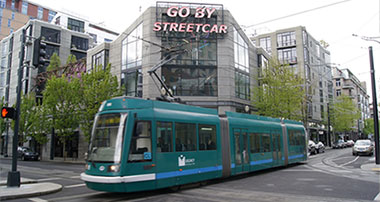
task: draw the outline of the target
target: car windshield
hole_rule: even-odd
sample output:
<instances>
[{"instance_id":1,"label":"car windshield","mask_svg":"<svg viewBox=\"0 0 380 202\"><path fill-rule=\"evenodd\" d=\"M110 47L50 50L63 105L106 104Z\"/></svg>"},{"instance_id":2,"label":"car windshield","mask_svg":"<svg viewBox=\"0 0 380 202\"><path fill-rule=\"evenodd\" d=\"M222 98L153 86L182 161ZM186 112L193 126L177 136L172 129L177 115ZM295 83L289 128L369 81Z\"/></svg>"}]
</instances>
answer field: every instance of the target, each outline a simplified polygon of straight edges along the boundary
<instances>
[{"instance_id":1,"label":"car windshield","mask_svg":"<svg viewBox=\"0 0 380 202\"><path fill-rule=\"evenodd\" d=\"M103 114L96 116L91 136L91 144L90 142L88 161L95 162L108 162L119 163L121 159L121 153L122 147L124 126L127 115L126 113L114 113L110 114Z\"/></svg>"},{"instance_id":2,"label":"car windshield","mask_svg":"<svg viewBox=\"0 0 380 202\"><path fill-rule=\"evenodd\" d=\"M357 146L364 146L371 145L370 141L358 141L354 144Z\"/></svg>"}]
</instances>

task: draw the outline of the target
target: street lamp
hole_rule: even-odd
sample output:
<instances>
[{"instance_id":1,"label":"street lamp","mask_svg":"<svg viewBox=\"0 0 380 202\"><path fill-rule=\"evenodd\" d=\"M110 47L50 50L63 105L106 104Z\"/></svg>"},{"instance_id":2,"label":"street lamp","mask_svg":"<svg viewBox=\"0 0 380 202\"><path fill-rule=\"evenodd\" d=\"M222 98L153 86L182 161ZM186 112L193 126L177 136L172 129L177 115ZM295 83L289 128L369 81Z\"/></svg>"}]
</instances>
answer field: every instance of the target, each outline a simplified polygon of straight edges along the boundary
<instances>
[{"instance_id":1,"label":"street lamp","mask_svg":"<svg viewBox=\"0 0 380 202\"><path fill-rule=\"evenodd\" d=\"M370 71L371 75L372 91L373 102L374 120L374 127L375 135L374 133L375 139L375 153L376 151L375 158L376 164L380 164L380 160L379 141L379 135L378 110L377 103L376 90L375 77L374 68L373 55L372 46L369 47ZM361 39L368 41L372 41L376 42L380 44L380 41L375 40L379 38L380 38L380 37L371 37L361 36ZM353 36L358 37L358 35L354 34L352 34Z\"/></svg>"}]
</instances>

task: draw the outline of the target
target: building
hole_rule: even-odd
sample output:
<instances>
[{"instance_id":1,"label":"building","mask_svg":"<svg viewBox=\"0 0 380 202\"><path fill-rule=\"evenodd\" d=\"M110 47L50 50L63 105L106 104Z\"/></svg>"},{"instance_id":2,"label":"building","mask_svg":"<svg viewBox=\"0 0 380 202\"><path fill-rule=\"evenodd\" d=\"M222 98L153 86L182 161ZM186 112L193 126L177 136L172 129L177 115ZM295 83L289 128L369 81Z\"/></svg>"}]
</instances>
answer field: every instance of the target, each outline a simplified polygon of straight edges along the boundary
<instances>
[{"instance_id":1,"label":"building","mask_svg":"<svg viewBox=\"0 0 380 202\"><path fill-rule=\"evenodd\" d=\"M56 14L56 11L50 9L32 2L25 0L0 0L0 40L9 35L23 26L31 19L36 19L47 22L51 22L53 18Z\"/></svg>"},{"instance_id":2,"label":"building","mask_svg":"<svg viewBox=\"0 0 380 202\"><path fill-rule=\"evenodd\" d=\"M112 42L102 44L88 51L87 60L87 68L93 68L97 65L105 66L109 62L111 66L111 72L118 77L121 84L126 87L125 95L153 99L161 95L160 91L162 87L156 77L151 77L148 72L154 67L158 67L156 72L173 94L187 104L217 109L220 115L227 111L236 111L241 112L253 110L250 99L250 89L257 84L255 77L258 73L259 55L261 59L260 48L255 47L234 19L230 12L224 9L222 4L208 4L186 3L157 2L155 7L148 8L139 18L116 39Z\"/></svg>"},{"instance_id":3,"label":"building","mask_svg":"<svg viewBox=\"0 0 380 202\"><path fill-rule=\"evenodd\" d=\"M330 59L330 52L325 49L321 44L308 33L305 27L300 26L280 30L270 33L262 34L251 38L254 44L262 48L272 56L272 58L276 58L283 64L288 64L289 66L294 68L295 72L302 76L305 80L305 84L307 103L307 122L306 126L311 139L315 140L316 142L321 141L325 144L329 144L327 134L327 104L333 100L333 94L332 75Z\"/></svg>"},{"instance_id":4,"label":"building","mask_svg":"<svg viewBox=\"0 0 380 202\"><path fill-rule=\"evenodd\" d=\"M369 96L367 93L366 82L360 82L358 78L348 69L341 69L334 67L333 70L333 80L334 92L336 97L343 95L349 96L357 107L360 112L361 116L357 123L353 128L351 134L346 134L345 139L351 139L355 140L359 138L362 134L364 126L364 120L370 118L371 118L371 110L369 102Z\"/></svg>"},{"instance_id":5,"label":"building","mask_svg":"<svg viewBox=\"0 0 380 202\"><path fill-rule=\"evenodd\" d=\"M102 25L91 22L84 17L79 17L79 15L77 14L72 14L68 11L64 12L62 11L58 11L58 12L53 19L52 22L53 23L62 27L70 30L77 31L83 33L89 34L92 38L93 43L92 43L90 48L91 48L104 42L110 42L114 40L119 34L120 33L118 33L106 28Z\"/></svg>"},{"instance_id":6,"label":"building","mask_svg":"<svg viewBox=\"0 0 380 202\"><path fill-rule=\"evenodd\" d=\"M16 91L18 80L18 70L20 63L19 54L21 50L21 43L20 39L22 34L22 30L26 28L26 38L24 64L22 84L22 92L26 94L32 91L41 98L41 91L44 87L37 83L36 82L36 77L38 74L46 71L46 66L35 66L33 60L34 56L38 54L39 50L36 45L40 41L46 43L46 52L48 59L53 53L57 53L61 57L61 64L65 64L68 57L71 54L75 55L77 59L86 58L86 52L92 42L92 39L90 35L83 33L66 29L50 23L37 20L31 20L22 27L0 41L0 57L1 61L0 76L0 98L4 97L6 105L11 106L16 103L16 99L17 95ZM8 128L6 132L2 134L0 147L1 151L7 150L10 151L11 147L6 147L7 144L11 146L11 143L13 132ZM62 145L58 145L57 141L53 143L56 145L55 151L55 155L61 155ZM73 147L77 154L78 147L79 135L72 141L76 142ZM49 154L43 154L43 156L49 156Z\"/></svg>"}]
</instances>

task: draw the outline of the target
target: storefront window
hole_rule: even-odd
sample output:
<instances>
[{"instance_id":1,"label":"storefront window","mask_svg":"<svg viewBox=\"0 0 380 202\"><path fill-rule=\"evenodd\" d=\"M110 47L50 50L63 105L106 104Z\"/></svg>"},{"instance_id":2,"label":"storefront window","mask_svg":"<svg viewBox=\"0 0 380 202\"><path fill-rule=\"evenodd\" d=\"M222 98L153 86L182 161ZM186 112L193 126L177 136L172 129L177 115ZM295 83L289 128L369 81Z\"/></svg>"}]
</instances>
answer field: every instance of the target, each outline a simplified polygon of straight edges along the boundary
<instances>
[{"instance_id":1,"label":"storefront window","mask_svg":"<svg viewBox=\"0 0 380 202\"><path fill-rule=\"evenodd\" d=\"M142 37L142 24L141 24L134 29L122 42L122 70L123 70L136 67L141 66L142 58L142 40L140 40Z\"/></svg>"}]
</instances>

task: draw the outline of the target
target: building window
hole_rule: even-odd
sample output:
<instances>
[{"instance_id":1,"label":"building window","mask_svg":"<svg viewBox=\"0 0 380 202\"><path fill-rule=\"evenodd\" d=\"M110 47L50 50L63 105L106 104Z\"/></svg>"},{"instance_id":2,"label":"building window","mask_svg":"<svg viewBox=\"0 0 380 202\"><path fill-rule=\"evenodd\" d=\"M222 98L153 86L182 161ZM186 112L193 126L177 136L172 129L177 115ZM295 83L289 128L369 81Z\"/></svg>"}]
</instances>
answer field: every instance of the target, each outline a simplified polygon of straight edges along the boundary
<instances>
[{"instance_id":1,"label":"building window","mask_svg":"<svg viewBox=\"0 0 380 202\"><path fill-rule=\"evenodd\" d=\"M92 33L89 33L89 34L93 40L94 43L97 44L97 35Z\"/></svg>"},{"instance_id":2,"label":"building window","mask_svg":"<svg viewBox=\"0 0 380 202\"><path fill-rule=\"evenodd\" d=\"M60 30L57 30L45 27L41 27L41 38L42 40L51 42L56 43L60 43Z\"/></svg>"},{"instance_id":3,"label":"building window","mask_svg":"<svg viewBox=\"0 0 380 202\"><path fill-rule=\"evenodd\" d=\"M277 34L277 46L279 47L283 47L296 45L296 43L295 32L283 32L285 33L281 33Z\"/></svg>"},{"instance_id":4,"label":"building window","mask_svg":"<svg viewBox=\"0 0 380 202\"><path fill-rule=\"evenodd\" d=\"M59 55L59 46L56 46L48 44L46 46L46 52L47 58L49 58L54 54L52 53L57 53L58 57Z\"/></svg>"},{"instance_id":5,"label":"building window","mask_svg":"<svg viewBox=\"0 0 380 202\"><path fill-rule=\"evenodd\" d=\"M57 13L53 11L49 11L48 16L48 22L51 22L56 14Z\"/></svg>"},{"instance_id":6,"label":"building window","mask_svg":"<svg viewBox=\"0 0 380 202\"><path fill-rule=\"evenodd\" d=\"M11 19L8 19L8 27L11 27Z\"/></svg>"},{"instance_id":7,"label":"building window","mask_svg":"<svg viewBox=\"0 0 380 202\"><path fill-rule=\"evenodd\" d=\"M0 0L0 7L2 8L6 8L6 0Z\"/></svg>"},{"instance_id":8,"label":"building window","mask_svg":"<svg viewBox=\"0 0 380 202\"><path fill-rule=\"evenodd\" d=\"M121 76L121 84L124 85L126 90L125 95L135 97L142 97L142 76L141 69L136 69L133 71L123 72Z\"/></svg>"},{"instance_id":9,"label":"building window","mask_svg":"<svg viewBox=\"0 0 380 202\"><path fill-rule=\"evenodd\" d=\"M336 84L337 88L339 86L341 86L341 82L340 79L336 79Z\"/></svg>"},{"instance_id":10,"label":"building window","mask_svg":"<svg viewBox=\"0 0 380 202\"><path fill-rule=\"evenodd\" d=\"M11 9L14 10L15 10L15 0L12 0L11 5Z\"/></svg>"},{"instance_id":11,"label":"building window","mask_svg":"<svg viewBox=\"0 0 380 202\"><path fill-rule=\"evenodd\" d=\"M337 97L341 96L341 90L339 89L336 90L336 95Z\"/></svg>"},{"instance_id":12,"label":"building window","mask_svg":"<svg viewBox=\"0 0 380 202\"><path fill-rule=\"evenodd\" d=\"M79 60L83 58L86 58L87 54L85 52L71 51L71 54L75 56L77 60Z\"/></svg>"},{"instance_id":13,"label":"building window","mask_svg":"<svg viewBox=\"0 0 380 202\"><path fill-rule=\"evenodd\" d=\"M87 51L88 49L88 40L89 39L80 37L74 36L72 36L71 41L71 48L73 49L77 49Z\"/></svg>"},{"instance_id":14,"label":"building window","mask_svg":"<svg viewBox=\"0 0 380 202\"><path fill-rule=\"evenodd\" d=\"M242 99L249 100L250 98L250 92L249 65L249 61L248 46L247 44L235 28L234 29L233 31L234 35L234 46L235 80L235 96Z\"/></svg>"},{"instance_id":15,"label":"building window","mask_svg":"<svg viewBox=\"0 0 380 202\"><path fill-rule=\"evenodd\" d=\"M104 69L108 65L109 59L109 50L103 50L101 51L96 54L92 56L92 69L93 69L98 66L102 66Z\"/></svg>"},{"instance_id":16,"label":"building window","mask_svg":"<svg viewBox=\"0 0 380 202\"><path fill-rule=\"evenodd\" d=\"M68 21L67 28L71 30L80 32L84 33L84 22L82 21L77 20L70 18L68 18Z\"/></svg>"},{"instance_id":17,"label":"building window","mask_svg":"<svg viewBox=\"0 0 380 202\"><path fill-rule=\"evenodd\" d=\"M172 90L174 95L183 96L217 96L217 71L216 67L205 67L183 66L179 67L174 65L167 65L162 68L162 77L164 81L168 88Z\"/></svg>"},{"instance_id":18,"label":"building window","mask_svg":"<svg viewBox=\"0 0 380 202\"><path fill-rule=\"evenodd\" d=\"M141 24L135 28L122 42L122 70L124 70L141 66L142 58L142 40L139 39L142 38L142 24Z\"/></svg>"},{"instance_id":19,"label":"building window","mask_svg":"<svg viewBox=\"0 0 380 202\"><path fill-rule=\"evenodd\" d=\"M23 1L22 4L22 14L23 14L27 15L28 7L28 2Z\"/></svg>"},{"instance_id":20,"label":"building window","mask_svg":"<svg viewBox=\"0 0 380 202\"><path fill-rule=\"evenodd\" d=\"M42 19L43 17L43 8L42 7L38 7L38 11L37 16L38 19Z\"/></svg>"},{"instance_id":21,"label":"building window","mask_svg":"<svg viewBox=\"0 0 380 202\"><path fill-rule=\"evenodd\" d=\"M282 49L278 50L278 57L279 61L283 64L292 64L297 63L297 57L296 48L289 48L285 49Z\"/></svg>"},{"instance_id":22,"label":"building window","mask_svg":"<svg viewBox=\"0 0 380 202\"><path fill-rule=\"evenodd\" d=\"M270 37L266 37L264 38L260 38L259 41L260 44L258 45L261 47L271 55L271 39Z\"/></svg>"},{"instance_id":23,"label":"building window","mask_svg":"<svg viewBox=\"0 0 380 202\"><path fill-rule=\"evenodd\" d=\"M12 11L11 18L13 21L15 18L15 13L16 12Z\"/></svg>"}]
</instances>

